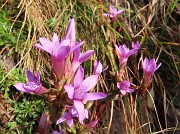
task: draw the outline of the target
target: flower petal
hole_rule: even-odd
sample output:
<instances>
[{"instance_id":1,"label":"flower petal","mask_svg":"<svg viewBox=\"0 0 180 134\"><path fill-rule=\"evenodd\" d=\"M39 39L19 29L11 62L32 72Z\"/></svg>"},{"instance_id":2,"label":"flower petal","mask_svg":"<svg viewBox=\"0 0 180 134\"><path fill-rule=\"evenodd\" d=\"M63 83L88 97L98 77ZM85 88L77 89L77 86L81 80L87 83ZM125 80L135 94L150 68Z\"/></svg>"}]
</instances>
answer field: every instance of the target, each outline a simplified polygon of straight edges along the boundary
<instances>
[{"instance_id":1,"label":"flower petal","mask_svg":"<svg viewBox=\"0 0 180 134\"><path fill-rule=\"evenodd\" d=\"M130 92L129 93L136 91L135 90L131 88L127 88L126 92Z\"/></svg>"},{"instance_id":2,"label":"flower petal","mask_svg":"<svg viewBox=\"0 0 180 134\"><path fill-rule=\"evenodd\" d=\"M67 93L69 98L72 99L73 99L74 93L74 87L70 84L66 84L64 87L64 88Z\"/></svg>"},{"instance_id":3,"label":"flower petal","mask_svg":"<svg viewBox=\"0 0 180 134\"><path fill-rule=\"evenodd\" d=\"M132 42L132 48L135 49L139 49L140 48L140 44L138 40L136 43Z\"/></svg>"},{"instance_id":4,"label":"flower petal","mask_svg":"<svg viewBox=\"0 0 180 134\"><path fill-rule=\"evenodd\" d=\"M86 92L94 88L96 85L97 84L99 75L92 75L88 77L87 77L82 83L80 87L80 89L84 90L84 92Z\"/></svg>"},{"instance_id":5,"label":"flower petal","mask_svg":"<svg viewBox=\"0 0 180 134\"><path fill-rule=\"evenodd\" d=\"M117 13L117 9L115 8L113 7L115 6L110 5L109 10L110 8L110 13L112 14L116 14Z\"/></svg>"},{"instance_id":6,"label":"flower petal","mask_svg":"<svg viewBox=\"0 0 180 134\"><path fill-rule=\"evenodd\" d=\"M84 120L86 115L85 114L85 110L84 105L81 101L75 100L74 101L74 106L78 113L79 122L82 124L83 124L83 120Z\"/></svg>"},{"instance_id":7,"label":"flower petal","mask_svg":"<svg viewBox=\"0 0 180 134\"><path fill-rule=\"evenodd\" d=\"M73 124L73 119L71 118L72 119L67 119L66 122L69 127L71 127Z\"/></svg>"},{"instance_id":8,"label":"flower petal","mask_svg":"<svg viewBox=\"0 0 180 134\"><path fill-rule=\"evenodd\" d=\"M22 92L29 93L31 92L27 90L23 87L24 83L18 83L13 86L15 86L17 90L18 90Z\"/></svg>"},{"instance_id":9,"label":"flower petal","mask_svg":"<svg viewBox=\"0 0 180 134\"><path fill-rule=\"evenodd\" d=\"M59 39L56 33L54 33L53 36L52 41L54 45L58 40L59 42Z\"/></svg>"},{"instance_id":10,"label":"flower petal","mask_svg":"<svg viewBox=\"0 0 180 134\"><path fill-rule=\"evenodd\" d=\"M71 47L73 47L75 45L76 41L76 37L75 33L76 35L75 27L75 23L74 19L69 19L68 26L66 32L65 40L66 39L70 39L71 41Z\"/></svg>"},{"instance_id":11,"label":"flower petal","mask_svg":"<svg viewBox=\"0 0 180 134\"><path fill-rule=\"evenodd\" d=\"M51 54L52 54L52 49L49 49L43 46L38 43L34 45L35 47L39 49L47 52Z\"/></svg>"},{"instance_id":12,"label":"flower petal","mask_svg":"<svg viewBox=\"0 0 180 134\"><path fill-rule=\"evenodd\" d=\"M56 58L61 59L65 59L69 53L70 51L70 46L62 46L61 48L57 49L57 51L53 54ZM53 52L54 52L54 51L53 50Z\"/></svg>"},{"instance_id":13,"label":"flower petal","mask_svg":"<svg viewBox=\"0 0 180 134\"><path fill-rule=\"evenodd\" d=\"M75 46L72 47L70 52L71 52L79 48L81 48L79 47L83 45L85 41L79 42L81 43L77 42ZM79 57L80 51L81 50L77 50L79 51L78 57Z\"/></svg>"},{"instance_id":14,"label":"flower petal","mask_svg":"<svg viewBox=\"0 0 180 134\"><path fill-rule=\"evenodd\" d=\"M129 51L129 50L125 44L124 45L120 45L119 48L120 56L122 57L126 56L126 55Z\"/></svg>"},{"instance_id":15,"label":"flower petal","mask_svg":"<svg viewBox=\"0 0 180 134\"><path fill-rule=\"evenodd\" d=\"M26 74L29 82L35 82L36 84L37 80L34 75L30 70L26 69Z\"/></svg>"},{"instance_id":16,"label":"flower petal","mask_svg":"<svg viewBox=\"0 0 180 134\"><path fill-rule=\"evenodd\" d=\"M130 82L125 80L123 82L122 80L122 85L126 87L130 87Z\"/></svg>"},{"instance_id":17,"label":"flower petal","mask_svg":"<svg viewBox=\"0 0 180 134\"><path fill-rule=\"evenodd\" d=\"M79 62L81 63L87 60L94 52L94 50L90 50L82 54L79 58Z\"/></svg>"},{"instance_id":18,"label":"flower petal","mask_svg":"<svg viewBox=\"0 0 180 134\"><path fill-rule=\"evenodd\" d=\"M102 71L103 66L102 68L102 63L101 62L96 60L94 64L94 74L97 75L95 74L100 75Z\"/></svg>"},{"instance_id":19,"label":"flower petal","mask_svg":"<svg viewBox=\"0 0 180 134\"><path fill-rule=\"evenodd\" d=\"M43 46L48 50L52 50L54 46L52 42L49 40L43 37L40 37L39 40L42 46Z\"/></svg>"},{"instance_id":20,"label":"flower petal","mask_svg":"<svg viewBox=\"0 0 180 134\"><path fill-rule=\"evenodd\" d=\"M107 97L108 96L104 93L100 92L94 92L90 93L85 93L83 97L83 100L88 101L99 100Z\"/></svg>"},{"instance_id":21,"label":"flower petal","mask_svg":"<svg viewBox=\"0 0 180 134\"><path fill-rule=\"evenodd\" d=\"M57 120L56 124L59 124L65 121L67 116L67 113L65 111L59 120Z\"/></svg>"},{"instance_id":22,"label":"flower petal","mask_svg":"<svg viewBox=\"0 0 180 134\"><path fill-rule=\"evenodd\" d=\"M161 65L161 62L156 68L155 72Z\"/></svg>"},{"instance_id":23,"label":"flower petal","mask_svg":"<svg viewBox=\"0 0 180 134\"><path fill-rule=\"evenodd\" d=\"M74 87L75 89L79 88L83 80L84 76L84 68L83 70L82 66L80 66L77 71L74 78Z\"/></svg>"},{"instance_id":24,"label":"flower petal","mask_svg":"<svg viewBox=\"0 0 180 134\"><path fill-rule=\"evenodd\" d=\"M88 120L89 116L88 111L89 110L85 109L85 116Z\"/></svg>"},{"instance_id":25,"label":"flower petal","mask_svg":"<svg viewBox=\"0 0 180 134\"><path fill-rule=\"evenodd\" d=\"M121 83L119 82L118 81L117 86L120 90L121 86Z\"/></svg>"},{"instance_id":26,"label":"flower petal","mask_svg":"<svg viewBox=\"0 0 180 134\"><path fill-rule=\"evenodd\" d=\"M153 59L152 58L147 66L147 67L146 71L151 74L153 74L155 72L156 68L156 62L154 58Z\"/></svg>"},{"instance_id":27,"label":"flower petal","mask_svg":"<svg viewBox=\"0 0 180 134\"><path fill-rule=\"evenodd\" d=\"M40 79L41 75L40 77L40 72L38 70L36 73L37 81L37 83L40 84L41 83Z\"/></svg>"},{"instance_id":28,"label":"flower petal","mask_svg":"<svg viewBox=\"0 0 180 134\"><path fill-rule=\"evenodd\" d=\"M54 49L60 46L60 41L56 33L54 33L53 36L52 40L54 47L53 46Z\"/></svg>"},{"instance_id":29,"label":"flower petal","mask_svg":"<svg viewBox=\"0 0 180 134\"><path fill-rule=\"evenodd\" d=\"M81 51L80 47L77 47L74 51L74 59L72 60L77 61L78 60L81 52L79 51ZM78 43L77 41L76 45L80 44Z\"/></svg>"},{"instance_id":30,"label":"flower petal","mask_svg":"<svg viewBox=\"0 0 180 134\"><path fill-rule=\"evenodd\" d=\"M122 10L117 11L117 15L120 14L122 14L125 10L122 9Z\"/></svg>"},{"instance_id":31,"label":"flower petal","mask_svg":"<svg viewBox=\"0 0 180 134\"><path fill-rule=\"evenodd\" d=\"M59 47L55 48L54 47L53 53L54 57L55 57L59 59L64 59L69 53L71 48L70 45L70 40L69 39L65 39L67 40L63 40L60 44Z\"/></svg>"},{"instance_id":32,"label":"flower petal","mask_svg":"<svg viewBox=\"0 0 180 134\"><path fill-rule=\"evenodd\" d=\"M120 90L120 92L124 95L126 95L126 91L124 90Z\"/></svg>"},{"instance_id":33,"label":"flower petal","mask_svg":"<svg viewBox=\"0 0 180 134\"><path fill-rule=\"evenodd\" d=\"M147 68L149 63L149 61L146 57L143 61L142 59L142 65L144 72Z\"/></svg>"},{"instance_id":34,"label":"flower petal","mask_svg":"<svg viewBox=\"0 0 180 134\"><path fill-rule=\"evenodd\" d=\"M73 72L77 72L76 71L79 67L81 63L78 61L73 61L72 66Z\"/></svg>"}]
</instances>

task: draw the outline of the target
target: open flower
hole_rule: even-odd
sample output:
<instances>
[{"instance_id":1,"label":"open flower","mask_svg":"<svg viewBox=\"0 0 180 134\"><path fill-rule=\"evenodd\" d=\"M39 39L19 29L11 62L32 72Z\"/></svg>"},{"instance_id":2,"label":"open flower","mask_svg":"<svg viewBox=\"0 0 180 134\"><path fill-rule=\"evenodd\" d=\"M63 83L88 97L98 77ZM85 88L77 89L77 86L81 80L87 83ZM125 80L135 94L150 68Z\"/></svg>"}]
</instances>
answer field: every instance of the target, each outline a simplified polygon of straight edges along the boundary
<instances>
[{"instance_id":1,"label":"open flower","mask_svg":"<svg viewBox=\"0 0 180 134\"><path fill-rule=\"evenodd\" d=\"M70 43L70 39L67 39L60 41L56 33L54 33L53 36L52 41L49 40L43 37L40 37L39 40L41 44L37 43L36 45L35 43L35 47L40 48L38 49L43 50L51 54L51 56L53 56L55 58L60 59L64 59L69 53L71 49Z\"/></svg>"},{"instance_id":2,"label":"open flower","mask_svg":"<svg viewBox=\"0 0 180 134\"><path fill-rule=\"evenodd\" d=\"M100 61L96 60L95 59L94 66L94 73L95 75L99 75L104 71L108 69L108 65L107 67L103 69L102 63Z\"/></svg>"},{"instance_id":3,"label":"open flower","mask_svg":"<svg viewBox=\"0 0 180 134\"><path fill-rule=\"evenodd\" d=\"M73 63L72 67L74 72L75 72L82 62L86 61L94 52L94 50L90 50L85 52L86 53L81 53L80 51L80 47L75 50L74 51L74 56Z\"/></svg>"},{"instance_id":4,"label":"open flower","mask_svg":"<svg viewBox=\"0 0 180 134\"><path fill-rule=\"evenodd\" d=\"M56 33L54 33L52 40L52 42L49 40L45 38L41 37L40 36L39 40L41 44L35 44L35 47L40 48L38 49L43 50L49 53L50 53L51 57L52 65L52 69L53 73L55 73L59 79L63 76L62 75L66 69L65 66L65 60L70 53L71 52L75 50L75 49L79 47L84 43L79 43L75 46L71 47L71 43L72 44L70 39L67 39L60 41Z\"/></svg>"},{"instance_id":5,"label":"open flower","mask_svg":"<svg viewBox=\"0 0 180 134\"><path fill-rule=\"evenodd\" d=\"M121 82L118 82L117 85L118 89L119 88L121 93L124 95L126 95L127 92L132 93L130 92L134 92L134 89L128 87L130 87L130 82L125 80Z\"/></svg>"},{"instance_id":6,"label":"open flower","mask_svg":"<svg viewBox=\"0 0 180 134\"><path fill-rule=\"evenodd\" d=\"M62 82L61 85L63 85L63 82L62 81L68 80L70 81L80 64L89 58L94 52L93 50L88 51L82 54L80 52L80 46L83 45L84 41L80 42L76 42L75 31L75 24L74 19L70 19L68 25L65 37L64 39L60 41L60 40L57 35L57 34L54 33L54 34L51 41L45 38L41 37L39 39L40 43L35 44L35 47L39 48L41 50L48 52L51 56L52 67L52 71L55 76L55 78L57 78L57 85L59 85L58 81L59 82L60 80Z\"/></svg>"},{"instance_id":7,"label":"open flower","mask_svg":"<svg viewBox=\"0 0 180 134\"><path fill-rule=\"evenodd\" d=\"M53 35L52 40L52 41L49 40L43 37L41 37L39 38L40 44L39 43L35 44L35 48L36 47L47 52L51 54L51 56L52 56L57 59L62 59L66 58L68 54L74 50L82 45L84 43L76 43L75 31L75 24L74 19L70 19L68 25L66 32L66 36L65 36L64 40L60 40L55 32ZM75 45L76 44L76 47Z\"/></svg>"},{"instance_id":8,"label":"open flower","mask_svg":"<svg viewBox=\"0 0 180 134\"><path fill-rule=\"evenodd\" d=\"M13 86L15 86L17 90L27 93L33 93L40 94L44 92L44 90L45 90L40 81L40 74L38 70L35 77L32 72L27 69L26 71L27 79L28 77L28 82L24 83L18 83Z\"/></svg>"},{"instance_id":9,"label":"open flower","mask_svg":"<svg viewBox=\"0 0 180 134\"><path fill-rule=\"evenodd\" d=\"M144 73L143 80L143 84L146 89L148 86L149 86L151 77L156 70L161 66L161 62L157 67L156 62L154 58L149 61L146 57L142 62L143 71Z\"/></svg>"},{"instance_id":10,"label":"open flower","mask_svg":"<svg viewBox=\"0 0 180 134\"><path fill-rule=\"evenodd\" d=\"M63 116L55 123L58 124L59 124L65 121L68 126L71 127L73 124L73 117L77 117L77 114L72 112L72 110L67 111L69 112L65 112L61 115Z\"/></svg>"},{"instance_id":11,"label":"open flower","mask_svg":"<svg viewBox=\"0 0 180 134\"><path fill-rule=\"evenodd\" d=\"M105 13L102 15L107 16L111 18L115 21L118 15L123 13L125 11L123 10L116 10L118 9L113 6L111 4L109 7L110 12L109 10L110 13Z\"/></svg>"},{"instance_id":12,"label":"open flower","mask_svg":"<svg viewBox=\"0 0 180 134\"><path fill-rule=\"evenodd\" d=\"M131 50L124 44L119 46L119 47L116 45L115 44L116 49L120 55L120 64L127 64L127 61L129 57L130 56L136 53L138 52L136 51L138 51L140 47L140 43L137 41L136 43L132 42L132 49Z\"/></svg>"},{"instance_id":13,"label":"open flower","mask_svg":"<svg viewBox=\"0 0 180 134\"><path fill-rule=\"evenodd\" d=\"M56 123L57 124L59 124L65 121L68 126L71 127L72 127L74 123L73 122L73 118L78 117L78 113L74 106L70 106L69 108L71 108L67 111L69 112L64 112L61 117ZM85 115L85 118L88 118L88 110L87 109L83 109L86 111L84 111Z\"/></svg>"},{"instance_id":14,"label":"open flower","mask_svg":"<svg viewBox=\"0 0 180 134\"><path fill-rule=\"evenodd\" d=\"M74 86L73 86L70 84L66 84L64 87L67 93L69 98L73 100L73 102L74 106L78 113L79 122L82 124L83 124L83 120L84 120L86 116L85 112L84 103L87 103L85 102L90 101L102 99L106 97L107 95L103 93L99 92L94 92L88 93L88 91L94 88L98 81L98 75L92 75L88 77L84 80L83 81L84 75L84 69L80 66L78 69L74 78Z\"/></svg>"}]
</instances>

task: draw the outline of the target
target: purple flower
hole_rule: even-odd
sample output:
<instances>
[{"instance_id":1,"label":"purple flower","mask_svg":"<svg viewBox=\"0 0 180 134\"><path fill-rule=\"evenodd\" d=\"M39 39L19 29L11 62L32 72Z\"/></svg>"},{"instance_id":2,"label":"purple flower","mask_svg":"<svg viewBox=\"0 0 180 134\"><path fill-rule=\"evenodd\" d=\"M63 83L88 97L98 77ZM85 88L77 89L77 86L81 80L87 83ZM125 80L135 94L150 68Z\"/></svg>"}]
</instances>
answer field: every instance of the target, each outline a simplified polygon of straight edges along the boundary
<instances>
[{"instance_id":1,"label":"purple flower","mask_svg":"<svg viewBox=\"0 0 180 134\"><path fill-rule=\"evenodd\" d=\"M116 49L120 55L120 64L127 64L127 61L129 57L130 56L136 53L138 52L136 51L138 51L140 47L140 43L137 41L134 45L134 42L132 42L132 49L131 50L124 44L125 45L120 45L119 47L116 45L115 44Z\"/></svg>"},{"instance_id":2,"label":"purple flower","mask_svg":"<svg viewBox=\"0 0 180 134\"><path fill-rule=\"evenodd\" d=\"M75 72L82 62L86 61L94 52L94 50L90 50L85 52L85 53L82 54L80 51L80 47L75 50L74 51L74 58L72 68L73 66L73 71Z\"/></svg>"},{"instance_id":3,"label":"purple flower","mask_svg":"<svg viewBox=\"0 0 180 134\"><path fill-rule=\"evenodd\" d=\"M83 81L84 75L84 69L80 66L77 71L74 78L74 86L73 86L70 84L66 84L64 87L67 93L69 98L73 100L73 102L74 106L78 113L79 122L82 124L83 124L83 120L84 120L86 116L85 112L84 103L87 103L85 102L90 101L102 99L106 97L107 95L103 93L99 92L96 92L86 93L90 90L94 88L98 81L98 75L92 75L88 77L84 80Z\"/></svg>"},{"instance_id":4,"label":"purple flower","mask_svg":"<svg viewBox=\"0 0 180 134\"><path fill-rule=\"evenodd\" d=\"M38 70L35 77L32 72L27 69L26 71L27 79L28 77L28 82L24 83L18 83L13 86L15 86L17 90L27 93L33 93L40 94L44 92L44 90L45 90L40 81L40 74Z\"/></svg>"},{"instance_id":5,"label":"purple flower","mask_svg":"<svg viewBox=\"0 0 180 134\"><path fill-rule=\"evenodd\" d=\"M161 62L157 67L156 62L154 58L149 61L146 57L142 62L142 65L144 74L143 79L143 83L146 88L149 86L150 82L151 75L153 75L153 73L161 66Z\"/></svg>"},{"instance_id":6,"label":"purple flower","mask_svg":"<svg viewBox=\"0 0 180 134\"><path fill-rule=\"evenodd\" d=\"M119 88L121 93L124 95L126 95L127 92L132 93L130 92L134 92L134 89L129 88L130 86L130 82L125 80L121 82L119 82L117 84L118 89Z\"/></svg>"},{"instance_id":7,"label":"purple flower","mask_svg":"<svg viewBox=\"0 0 180 134\"><path fill-rule=\"evenodd\" d=\"M73 126L73 119L74 117L78 117L78 113L74 106L70 107L71 108L67 111L69 112L65 112L61 115L63 116L55 123L58 124L59 124L65 121L68 126L71 127ZM86 118L88 118L88 113L87 109L84 109L85 117Z\"/></svg>"},{"instance_id":8,"label":"purple flower","mask_svg":"<svg viewBox=\"0 0 180 134\"><path fill-rule=\"evenodd\" d=\"M69 110L68 112L64 112L62 116L56 123L57 124L59 124L65 121L68 126L71 127L73 124L73 117L76 117L76 112L75 114L71 112L73 111Z\"/></svg>"},{"instance_id":9,"label":"purple flower","mask_svg":"<svg viewBox=\"0 0 180 134\"><path fill-rule=\"evenodd\" d=\"M56 33L54 33L53 36L52 41L49 40L43 37L40 37L39 40L41 44L37 43L39 44L35 44L35 47L40 48L38 49L43 50L51 54L51 56L58 59L62 59L66 58L66 57L69 53L71 49L70 43L70 39L67 39L60 41Z\"/></svg>"},{"instance_id":10,"label":"purple flower","mask_svg":"<svg viewBox=\"0 0 180 134\"><path fill-rule=\"evenodd\" d=\"M76 42L75 31L75 24L74 19L70 19L68 25L65 38L63 38L65 39L60 41L60 40L57 35L57 34L54 33L52 40L52 41L42 37L39 38L40 44L39 43L35 44L35 47L39 48L39 49L47 52L51 55L52 69L53 74L55 74L58 80L55 81L59 81L63 79L70 80L70 78L72 75L83 61L87 60L92 53L93 53L92 50L85 53L81 55L80 52L80 46L83 45L84 42ZM73 53L72 53L73 51L75 56L76 55L74 59L73 57ZM78 50L75 52L74 52L77 48Z\"/></svg>"},{"instance_id":11,"label":"purple flower","mask_svg":"<svg viewBox=\"0 0 180 134\"><path fill-rule=\"evenodd\" d=\"M95 75L99 75L104 71L108 69L108 65L107 67L103 69L102 63L99 61L95 60L94 65L94 73Z\"/></svg>"},{"instance_id":12,"label":"purple flower","mask_svg":"<svg viewBox=\"0 0 180 134\"><path fill-rule=\"evenodd\" d=\"M68 54L74 50L82 45L84 43L76 43L75 31L75 24L74 19L70 19L68 25L66 33L65 39L61 41L60 40L55 32L53 35L52 40L52 41L49 40L43 37L40 37L39 40L41 44L37 43L36 45L35 43L35 48L36 47L47 52L51 54L51 56L57 59L62 59L66 58ZM76 44L76 47L75 45Z\"/></svg>"},{"instance_id":13,"label":"purple flower","mask_svg":"<svg viewBox=\"0 0 180 134\"><path fill-rule=\"evenodd\" d=\"M116 19L118 15L123 13L125 11L123 10L118 10L114 7L111 5L109 7L110 13L105 13L102 15L107 16L109 17L114 19L112 20L116 20Z\"/></svg>"}]
</instances>

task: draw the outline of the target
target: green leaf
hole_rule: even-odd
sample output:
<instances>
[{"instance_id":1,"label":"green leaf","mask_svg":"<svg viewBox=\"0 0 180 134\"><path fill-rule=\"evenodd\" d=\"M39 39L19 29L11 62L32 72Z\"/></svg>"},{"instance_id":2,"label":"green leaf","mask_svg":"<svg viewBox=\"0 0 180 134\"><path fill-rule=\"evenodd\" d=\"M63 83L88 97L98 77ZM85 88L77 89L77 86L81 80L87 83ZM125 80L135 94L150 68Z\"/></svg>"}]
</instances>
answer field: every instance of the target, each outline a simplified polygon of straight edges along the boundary
<instances>
[{"instance_id":1,"label":"green leaf","mask_svg":"<svg viewBox=\"0 0 180 134\"><path fill-rule=\"evenodd\" d=\"M11 130L15 128L16 126L17 128L17 126L16 122L8 122L7 125L7 127Z\"/></svg>"}]
</instances>

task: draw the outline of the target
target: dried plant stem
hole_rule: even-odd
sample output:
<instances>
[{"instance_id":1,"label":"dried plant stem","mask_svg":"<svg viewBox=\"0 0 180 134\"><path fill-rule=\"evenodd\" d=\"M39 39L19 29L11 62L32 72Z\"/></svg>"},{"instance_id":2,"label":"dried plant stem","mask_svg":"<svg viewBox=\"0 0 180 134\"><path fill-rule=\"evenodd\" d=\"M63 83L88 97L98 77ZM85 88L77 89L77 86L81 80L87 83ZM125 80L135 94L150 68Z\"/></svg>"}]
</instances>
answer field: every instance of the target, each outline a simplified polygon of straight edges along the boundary
<instances>
[{"instance_id":1,"label":"dried plant stem","mask_svg":"<svg viewBox=\"0 0 180 134\"><path fill-rule=\"evenodd\" d=\"M109 134L112 122L113 114L114 109L113 111L114 107L114 101L112 99L111 104L111 110L110 121L109 122L107 134Z\"/></svg>"},{"instance_id":2,"label":"dried plant stem","mask_svg":"<svg viewBox=\"0 0 180 134\"><path fill-rule=\"evenodd\" d=\"M163 133L164 133L161 125L157 111L153 98L148 90L147 91L151 99L154 106L154 107L156 114L159 125L160 128Z\"/></svg>"}]
</instances>

